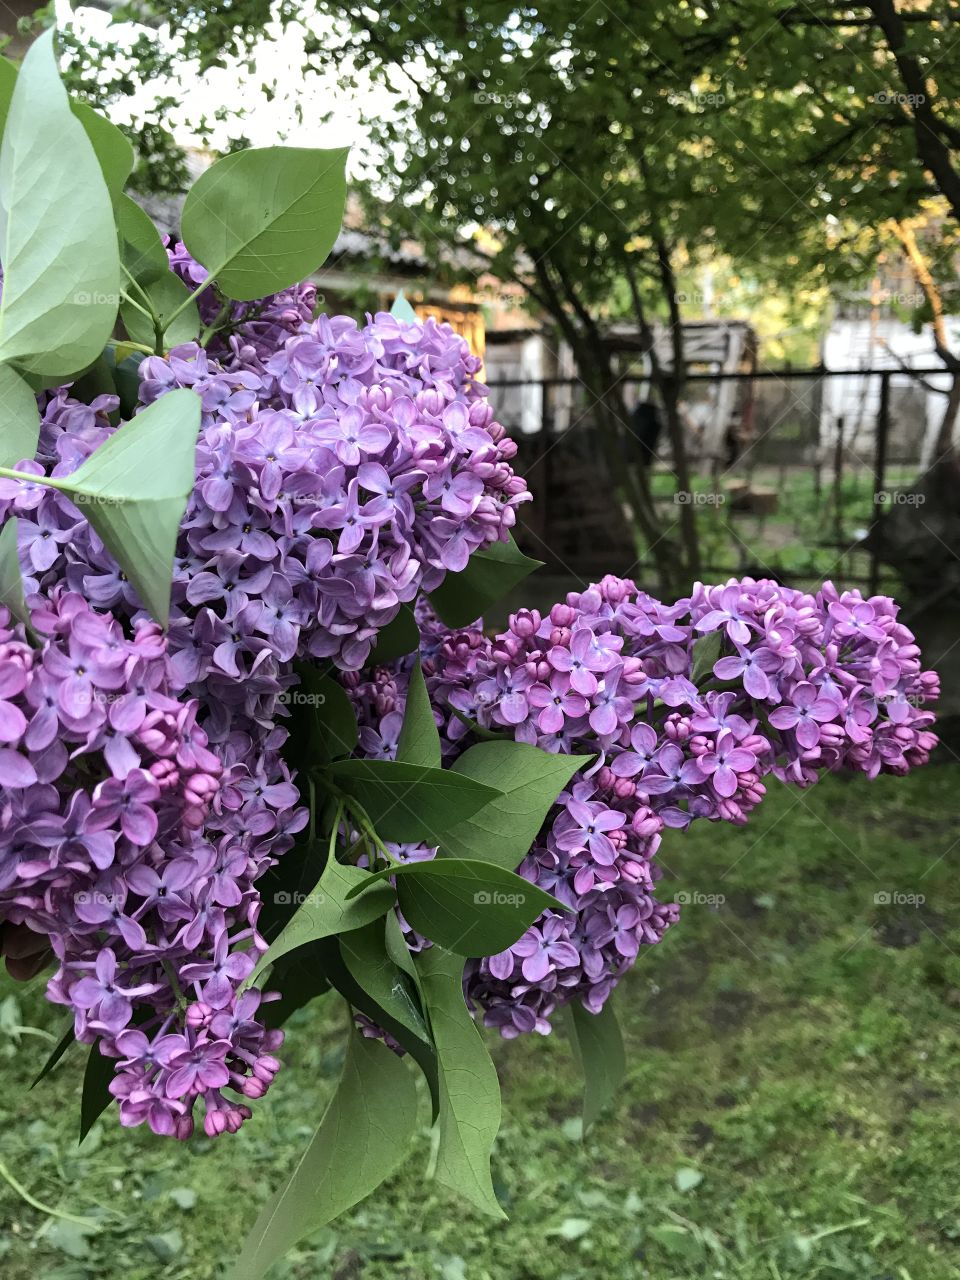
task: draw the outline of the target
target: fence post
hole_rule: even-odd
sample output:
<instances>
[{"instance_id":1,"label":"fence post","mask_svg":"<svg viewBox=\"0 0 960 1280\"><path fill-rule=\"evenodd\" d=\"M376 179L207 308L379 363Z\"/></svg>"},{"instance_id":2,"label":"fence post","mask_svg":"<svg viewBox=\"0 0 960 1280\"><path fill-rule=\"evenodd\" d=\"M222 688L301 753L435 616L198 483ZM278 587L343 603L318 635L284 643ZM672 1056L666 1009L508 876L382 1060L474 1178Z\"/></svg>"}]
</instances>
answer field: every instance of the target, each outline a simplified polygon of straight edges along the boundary
<instances>
[{"instance_id":1,"label":"fence post","mask_svg":"<svg viewBox=\"0 0 960 1280\"><path fill-rule=\"evenodd\" d=\"M885 370L880 373L881 381L879 410L876 428L874 466L874 489L873 493L874 517L872 522L871 553L869 576L870 595L876 594L879 586L880 566L880 532L879 525L885 513L885 505L881 496L884 492L886 471L889 428L890 370Z\"/></svg>"}]
</instances>

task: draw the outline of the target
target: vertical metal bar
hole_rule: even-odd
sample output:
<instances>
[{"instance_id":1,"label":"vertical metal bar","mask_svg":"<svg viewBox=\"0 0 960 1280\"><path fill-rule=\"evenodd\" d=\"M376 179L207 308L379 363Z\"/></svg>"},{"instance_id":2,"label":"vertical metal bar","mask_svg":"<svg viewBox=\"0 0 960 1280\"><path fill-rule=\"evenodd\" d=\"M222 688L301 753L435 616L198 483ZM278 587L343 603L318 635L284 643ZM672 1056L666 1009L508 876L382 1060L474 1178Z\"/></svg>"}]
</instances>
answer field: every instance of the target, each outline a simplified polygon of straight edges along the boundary
<instances>
[{"instance_id":1,"label":"vertical metal bar","mask_svg":"<svg viewBox=\"0 0 960 1280\"><path fill-rule=\"evenodd\" d=\"M873 535L871 539L869 582L870 595L876 594L879 586L880 566L879 544L880 540L880 523L885 513L885 483L889 434L890 390L890 371L885 370L881 372L880 402L876 430L874 465L874 489L873 496L874 508Z\"/></svg>"}]
</instances>

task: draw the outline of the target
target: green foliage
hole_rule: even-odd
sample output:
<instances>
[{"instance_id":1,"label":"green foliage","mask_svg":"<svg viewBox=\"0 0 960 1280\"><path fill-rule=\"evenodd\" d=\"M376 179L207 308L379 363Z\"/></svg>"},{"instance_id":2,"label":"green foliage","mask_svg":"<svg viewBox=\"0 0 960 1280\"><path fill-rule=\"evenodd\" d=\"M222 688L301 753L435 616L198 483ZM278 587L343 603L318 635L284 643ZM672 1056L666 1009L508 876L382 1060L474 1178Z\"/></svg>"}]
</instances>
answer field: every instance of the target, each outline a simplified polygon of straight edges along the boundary
<instances>
[{"instance_id":1,"label":"green foliage","mask_svg":"<svg viewBox=\"0 0 960 1280\"><path fill-rule=\"evenodd\" d=\"M546 909L566 910L562 903L535 885L512 872L490 863L464 858L438 857L432 860L391 865L349 890L351 898L387 877L396 877L399 904L405 919L417 930L433 941L462 956L483 956L495 954L511 946Z\"/></svg>"},{"instance_id":2,"label":"green foliage","mask_svg":"<svg viewBox=\"0 0 960 1280\"><path fill-rule=\"evenodd\" d=\"M568 1026L572 1044L584 1077L583 1112L583 1128L585 1132L595 1123L604 1109L615 1101L626 1074L627 1066L622 1036L612 1000L608 1000L599 1014L593 1014L575 1002L568 1007Z\"/></svg>"},{"instance_id":3,"label":"green foliage","mask_svg":"<svg viewBox=\"0 0 960 1280\"><path fill-rule=\"evenodd\" d=\"M416 960L440 1067L439 1143L436 1164L436 1179L492 1217L506 1218L493 1189L490 1171L490 1154L500 1125L501 1109L498 1075L465 1003L462 986L463 957L434 947L421 952Z\"/></svg>"},{"instance_id":4,"label":"green foliage","mask_svg":"<svg viewBox=\"0 0 960 1280\"><path fill-rule=\"evenodd\" d=\"M121 198L125 186L134 168L135 158L132 146L121 130L101 114L85 103L72 102L71 109L81 124L93 148L109 193L115 202Z\"/></svg>"},{"instance_id":5,"label":"green foliage","mask_svg":"<svg viewBox=\"0 0 960 1280\"><path fill-rule=\"evenodd\" d=\"M452 770L495 788L500 794L466 820L446 831L441 852L478 859L510 870L515 869L529 850L550 809L573 774L587 765L591 757L554 754L527 744L504 741L479 743L469 748L453 763Z\"/></svg>"},{"instance_id":6,"label":"green foliage","mask_svg":"<svg viewBox=\"0 0 960 1280\"><path fill-rule=\"evenodd\" d=\"M258 1280L291 1245L366 1197L394 1171L404 1157L417 1123L417 1098L413 1079L403 1062L381 1043L352 1033L339 1086L316 1133L287 1181L263 1209L244 1244L240 1259L229 1273L229 1280Z\"/></svg>"},{"instance_id":7,"label":"green foliage","mask_svg":"<svg viewBox=\"0 0 960 1280\"><path fill-rule=\"evenodd\" d=\"M36 452L40 429L40 418L36 399L31 388L11 365L0 363L0 408L3 416L0 431L0 465L10 467L23 460L32 460Z\"/></svg>"},{"instance_id":8,"label":"green foliage","mask_svg":"<svg viewBox=\"0 0 960 1280\"><path fill-rule=\"evenodd\" d=\"M168 619L173 558L179 525L195 480L195 445L200 426L201 409L199 397L192 391L181 389L168 392L111 435L78 469L65 478L46 482L64 492L77 503L131 581L150 613L165 625Z\"/></svg>"},{"instance_id":9,"label":"green foliage","mask_svg":"<svg viewBox=\"0 0 960 1280\"><path fill-rule=\"evenodd\" d=\"M220 160L203 173L191 189L183 208L181 230L188 251L209 270L224 295L239 300L258 299L302 280L323 263L339 232L344 208L346 148L326 151L296 148L265 148L236 152Z\"/></svg>"},{"instance_id":10,"label":"green foliage","mask_svg":"<svg viewBox=\"0 0 960 1280\"><path fill-rule=\"evenodd\" d=\"M756 843L744 858L742 831L719 823L665 836L664 855L677 879L661 881L661 896L683 889L727 894L722 907L685 906L682 923L624 979L615 997L627 1050L628 1073L612 1105L581 1142L581 1080L563 1034L504 1042L494 1031L480 1031L503 1080L503 1122L494 1157L494 1186L511 1219L492 1230L490 1217L422 1176L431 1148L425 1127L414 1134L409 1160L377 1194L295 1246L275 1275L312 1277L362 1270L363 1280L451 1280L528 1275L539 1280L607 1280L641 1271L680 1280L837 1280L841 1277L945 1280L955 1268L960 1153L955 1140L956 993L960 986L960 893L948 849L960 768L949 764L901 778L827 779L802 795L774 786L750 827ZM80 1090L73 1054L31 1094L28 1085L62 1028L60 1012L44 1002L42 978L25 988L0 977L0 1005L8 992L20 1003L19 1021L37 1029L14 1045L0 1018L0 1055L9 1044L0 1114L6 1168L49 1209L88 1218L97 1227L80 1268L51 1224L61 1221L23 1200L0 1175L0 1208L19 1229L6 1233L3 1280L86 1280L87 1275L157 1280L161 1267L147 1240L178 1227L184 1244L171 1276L218 1280L250 1222L250 1207L290 1174L292 1142L305 1143L342 1067L343 1019L338 1001L315 1002L290 1021L282 1071L251 1122L227 1143L198 1137L187 1146L103 1122L76 1148L76 1111ZM926 908L874 905L878 887L926 894ZM687 1169L703 1175L697 1187L681 1192L676 1176Z\"/></svg>"},{"instance_id":11,"label":"green foliage","mask_svg":"<svg viewBox=\"0 0 960 1280\"><path fill-rule=\"evenodd\" d=\"M81 123L75 118L58 76L50 31L33 44L16 79L0 150L0 258L5 276L0 312L0 360L13 362L32 374L63 379L83 369L101 353L113 326L119 299L119 260L110 198L96 154Z\"/></svg>"},{"instance_id":12,"label":"green foliage","mask_svg":"<svg viewBox=\"0 0 960 1280\"><path fill-rule=\"evenodd\" d=\"M411 672L407 695L406 707L397 749L397 760L403 763L437 769L441 767L441 744L430 701L418 658ZM490 780L480 778L484 783Z\"/></svg>"},{"instance_id":13,"label":"green foliage","mask_svg":"<svg viewBox=\"0 0 960 1280\"><path fill-rule=\"evenodd\" d=\"M82 1143L94 1124L112 1100L107 1087L113 1078L115 1064L114 1060L101 1055L99 1038L90 1046L83 1079L80 1113L79 1139Z\"/></svg>"},{"instance_id":14,"label":"green foliage","mask_svg":"<svg viewBox=\"0 0 960 1280\"><path fill-rule=\"evenodd\" d=\"M439 616L451 628L467 626L485 613L491 604L499 600L544 563L521 554L512 536L507 543L496 543L472 555L466 568L460 573L448 574L441 586L431 593L430 599Z\"/></svg>"},{"instance_id":15,"label":"green foliage","mask_svg":"<svg viewBox=\"0 0 960 1280\"><path fill-rule=\"evenodd\" d=\"M286 954L320 939L357 929L380 917L394 905L394 894L388 885L371 883L374 879L371 873L349 864L338 862L332 852L315 887L304 899L252 973L249 984L255 984L260 974ZM294 896L287 891L280 891L288 901ZM361 890L366 890L361 897L354 896Z\"/></svg>"},{"instance_id":16,"label":"green foliage","mask_svg":"<svg viewBox=\"0 0 960 1280\"><path fill-rule=\"evenodd\" d=\"M346 796L360 804L381 838L401 842L441 843L445 832L471 816L499 794L493 788L448 770L404 763L400 761L368 759L351 759L332 762L327 772L329 778Z\"/></svg>"},{"instance_id":17,"label":"green foliage","mask_svg":"<svg viewBox=\"0 0 960 1280\"><path fill-rule=\"evenodd\" d=\"M13 617L30 626L30 616L25 602L18 550L18 520L14 517L5 521L0 532L0 602L9 610Z\"/></svg>"},{"instance_id":18,"label":"green foliage","mask_svg":"<svg viewBox=\"0 0 960 1280\"><path fill-rule=\"evenodd\" d=\"M120 313L129 338L133 341L163 351L180 344L193 341L200 332L200 319L197 306L186 283L166 268L163 273L152 278L138 278L139 287L133 298L129 298L121 304ZM125 245L128 252L131 246Z\"/></svg>"}]
</instances>

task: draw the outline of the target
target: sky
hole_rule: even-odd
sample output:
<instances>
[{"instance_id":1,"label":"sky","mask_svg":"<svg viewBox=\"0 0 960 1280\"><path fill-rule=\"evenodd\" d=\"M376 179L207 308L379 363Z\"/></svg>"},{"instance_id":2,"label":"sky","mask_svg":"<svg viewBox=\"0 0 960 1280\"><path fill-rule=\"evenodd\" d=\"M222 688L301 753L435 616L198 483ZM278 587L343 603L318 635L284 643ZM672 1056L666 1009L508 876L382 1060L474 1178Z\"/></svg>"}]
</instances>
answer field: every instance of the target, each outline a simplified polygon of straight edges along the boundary
<instances>
[{"instance_id":1,"label":"sky","mask_svg":"<svg viewBox=\"0 0 960 1280\"><path fill-rule=\"evenodd\" d=\"M273 28L274 39L264 41L256 53L253 73L237 62L227 69L214 69L201 76L186 63L182 84L174 92L182 106L167 123L175 138L183 147L202 144L190 122L206 115L209 120L223 103L256 102L256 108L237 125L214 124L209 144L217 150L225 145L231 134L241 133L255 146L283 144L316 147L352 147L350 170L353 177L362 175L365 157L373 153L369 131L361 122L361 104L364 114L390 115L396 96L381 86L368 83L360 96L349 92L332 77L302 74L305 26L293 23L283 31ZM60 26L71 25L78 34L131 40L138 29L132 24L111 24L108 13L79 5L74 13L68 0L56 0L57 15ZM168 81L145 86L129 104L119 104L110 114L122 124L168 88ZM259 93L262 83L278 84L277 96L270 103ZM297 118L296 105L299 100L302 119ZM320 119L332 110L331 120Z\"/></svg>"}]
</instances>

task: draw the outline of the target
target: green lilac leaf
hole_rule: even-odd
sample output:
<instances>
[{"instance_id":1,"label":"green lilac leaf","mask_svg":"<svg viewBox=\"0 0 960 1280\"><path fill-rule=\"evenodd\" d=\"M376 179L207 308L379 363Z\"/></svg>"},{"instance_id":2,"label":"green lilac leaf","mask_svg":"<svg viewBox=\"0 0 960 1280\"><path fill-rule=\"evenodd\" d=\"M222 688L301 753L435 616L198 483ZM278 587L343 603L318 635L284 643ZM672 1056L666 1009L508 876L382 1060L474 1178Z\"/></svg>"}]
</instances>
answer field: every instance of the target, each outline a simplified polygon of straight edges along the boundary
<instances>
[{"instance_id":1,"label":"green lilac leaf","mask_svg":"<svg viewBox=\"0 0 960 1280\"><path fill-rule=\"evenodd\" d=\"M439 734L419 661L417 660L410 675L403 721L398 743L397 760L409 764L435 768L441 768L441 747Z\"/></svg>"},{"instance_id":2,"label":"green lilac leaf","mask_svg":"<svg viewBox=\"0 0 960 1280\"><path fill-rule=\"evenodd\" d=\"M466 1007L462 988L463 958L435 947L420 952L416 959L440 1067L439 1144L436 1167L437 1179L482 1211L502 1220L506 1217L494 1193L490 1171L490 1157L501 1119L500 1089L497 1074L481 1036Z\"/></svg>"},{"instance_id":3,"label":"green lilac leaf","mask_svg":"<svg viewBox=\"0 0 960 1280\"><path fill-rule=\"evenodd\" d=\"M149 279L169 271L169 260L159 233L148 214L129 195L121 195L116 204L115 213L121 249L121 260L124 266L136 280Z\"/></svg>"},{"instance_id":4,"label":"green lilac leaf","mask_svg":"<svg viewBox=\"0 0 960 1280\"><path fill-rule=\"evenodd\" d=\"M327 773L335 785L365 808L378 834L382 839L403 842L425 842L436 846L442 842L444 832L451 826L463 821L498 795L493 788L448 770L406 764L400 761L351 759L333 762Z\"/></svg>"},{"instance_id":5,"label":"green lilac leaf","mask_svg":"<svg viewBox=\"0 0 960 1280\"><path fill-rule=\"evenodd\" d=\"M346 195L345 176L346 149L325 150L276 147L238 151L221 159L201 175L186 197L181 220L182 238L190 253L209 270L224 296L242 301L258 299L304 280L324 262L339 233Z\"/></svg>"},{"instance_id":6,"label":"green lilac leaf","mask_svg":"<svg viewBox=\"0 0 960 1280\"><path fill-rule=\"evenodd\" d=\"M53 49L53 31L45 32L29 49L14 88L0 150L0 259L5 277L0 309L0 360L14 361L28 372L45 377L66 377L86 368L101 352L111 334L119 301L119 255L110 197L94 148L74 114L58 74Z\"/></svg>"},{"instance_id":7,"label":"green lilac leaf","mask_svg":"<svg viewBox=\"0 0 960 1280\"><path fill-rule=\"evenodd\" d=\"M449 627L457 628L469 625L543 563L523 555L511 536L507 543L497 542L472 555L465 569L461 573L448 574L441 585L430 594L430 599L439 616Z\"/></svg>"},{"instance_id":8,"label":"green lilac leaf","mask_svg":"<svg viewBox=\"0 0 960 1280\"><path fill-rule=\"evenodd\" d=\"M512 870L518 866L529 850L553 804L574 773L588 764L593 757L549 753L529 744L510 742L482 742L470 748L454 762L451 769L496 788L501 794L466 820L445 833L440 853L479 859Z\"/></svg>"},{"instance_id":9,"label":"green lilac leaf","mask_svg":"<svg viewBox=\"0 0 960 1280\"><path fill-rule=\"evenodd\" d=\"M18 523L16 517L7 519L0 531L0 602L10 611L11 615L30 628L31 624L30 614L25 601L18 547Z\"/></svg>"},{"instance_id":10,"label":"green lilac leaf","mask_svg":"<svg viewBox=\"0 0 960 1280\"><path fill-rule=\"evenodd\" d=\"M583 1125L585 1131L593 1124L604 1109L617 1095L626 1072L626 1057L620 1028L612 1003L608 1000L599 1014L592 1014L576 1001L570 1003L568 1025L572 1042L584 1074L583 1109Z\"/></svg>"},{"instance_id":11,"label":"green lilac leaf","mask_svg":"<svg viewBox=\"0 0 960 1280\"><path fill-rule=\"evenodd\" d=\"M350 890L352 896L387 877L395 877L399 904L404 917L412 927L443 947L465 956L482 956L495 954L511 946L545 910L566 911L558 900L513 872L489 863L468 859L439 857L432 860L394 865L372 875L368 882Z\"/></svg>"},{"instance_id":12,"label":"green lilac leaf","mask_svg":"<svg viewBox=\"0 0 960 1280\"><path fill-rule=\"evenodd\" d=\"M31 460L35 457L41 425L39 412L35 395L32 389L9 364L0 363L0 441L0 466L11 467L24 460Z\"/></svg>"},{"instance_id":13,"label":"green lilac leaf","mask_svg":"<svg viewBox=\"0 0 960 1280\"><path fill-rule=\"evenodd\" d=\"M357 896L372 878L369 872L330 858L313 891L304 895L304 899L253 971L247 985L254 985L262 972L281 957L316 940L360 927L381 916L395 904L395 894L391 886L378 883L361 896Z\"/></svg>"},{"instance_id":14,"label":"green lilac leaf","mask_svg":"<svg viewBox=\"0 0 960 1280\"><path fill-rule=\"evenodd\" d=\"M702 636L695 641L692 650L692 660L690 680L693 684L698 685L705 679L710 677L713 673L714 666L721 653L724 631L718 630Z\"/></svg>"},{"instance_id":15,"label":"green lilac leaf","mask_svg":"<svg viewBox=\"0 0 960 1280\"><path fill-rule=\"evenodd\" d=\"M413 610L409 605L402 604L396 617L379 631L370 659L372 663L382 664L393 661L417 650L420 642L420 634Z\"/></svg>"},{"instance_id":16,"label":"green lilac leaf","mask_svg":"<svg viewBox=\"0 0 960 1280\"><path fill-rule=\"evenodd\" d=\"M115 1060L102 1055L100 1051L100 1038L90 1048L83 1079L80 1112L79 1142L82 1142L96 1121L112 1100L108 1086L114 1075Z\"/></svg>"},{"instance_id":17,"label":"green lilac leaf","mask_svg":"<svg viewBox=\"0 0 960 1280\"><path fill-rule=\"evenodd\" d=\"M73 499L119 564L154 618L164 625L168 622L173 560L179 527L195 478L195 448L201 420L200 398L188 389L176 389L165 394L117 430L71 475L58 479L57 486Z\"/></svg>"},{"instance_id":18,"label":"green lilac leaf","mask_svg":"<svg viewBox=\"0 0 960 1280\"><path fill-rule=\"evenodd\" d=\"M87 104L73 101L71 105L71 110L82 126L93 148L108 190L115 201L119 197L134 168L135 158L133 147L122 131L108 119Z\"/></svg>"},{"instance_id":19,"label":"green lilac leaf","mask_svg":"<svg viewBox=\"0 0 960 1280\"><path fill-rule=\"evenodd\" d=\"M274 1263L296 1242L365 1198L400 1166L416 1130L418 1108L415 1081L402 1060L383 1044L352 1031L340 1083L311 1142L301 1156L288 1180L263 1208L245 1243L240 1258L229 1271L228 1280L260 1280Z\"/></svg>"},{"instance_id":20,"label":"green lilac leaf","mask_svg":"<svg viewBox=\"0 0 960 1280\"><path fill-rule=\"evenodd\" d=\"M407 322L418 323L418 318L414 309L408 300L405 295L405 291L402 288L398 293L390 310L390 314L396 318Z\"/></svg>"}]
</instances>

